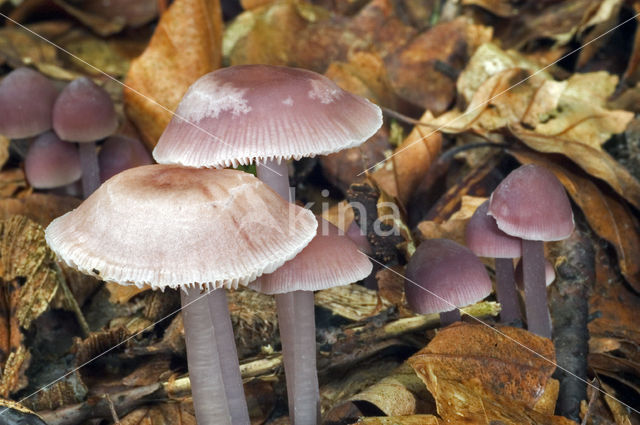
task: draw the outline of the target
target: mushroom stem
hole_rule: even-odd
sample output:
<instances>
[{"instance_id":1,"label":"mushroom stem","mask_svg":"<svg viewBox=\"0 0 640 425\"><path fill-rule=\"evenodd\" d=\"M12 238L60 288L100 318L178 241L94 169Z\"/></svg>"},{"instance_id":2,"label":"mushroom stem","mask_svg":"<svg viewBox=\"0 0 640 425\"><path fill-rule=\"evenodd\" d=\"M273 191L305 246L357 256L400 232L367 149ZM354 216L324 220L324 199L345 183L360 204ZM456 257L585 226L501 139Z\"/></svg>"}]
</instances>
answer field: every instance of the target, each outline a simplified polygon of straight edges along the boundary
<instances>
[{"instance_id":1,"label":"mushroom stem","mask_svg":"<svg viewBox=\"0 0 640 425\"><path fill-rule=\"evenodd\" d=\"M496 295L501 307L500 317L502 322L509 323L521 320L520 308L516 288L515 276L513 264L513 260L509 258L495 258L496 285Z\"/></svg>"},{"instance_id":2,"label":"mushroom stem","mask_svg":"<svg viewBox=\"0 0 640 425\"><path fill-rule=\"evenodd\" d=\"M90 142L86 143L78 143L79 154L82 171L82 180L83 196L86 200L100 185L99 168L95 142Z\"/></svg>"},{"instance_id":3,"label":"mushroom stem","mask_svg":"<svg viewBox=\"0 0 640 425\"><path fill-rule=\"evenodd\" d=\"M320 422L319 390L316 365L315 319L313 291L295 291L294 292L276 295L276 301L288 395L289 413L292 425L314 425ZM289 189L288 170L286 161L268 160L257 164L257 176L285 199L292 202Z\"/></svg>"},{"instance_id":4,"label":"mushroom stem","mask_svg":"<svg viewBox=\"0 0 640 425\"><path fill-rule=\"evenodd\" d=\"M224 289L213 290L207 297L211 317L218 351L219 363L231 417L231 423L235 425L249 424L250 420L240 371L236 346L226 293Z\"/></svg>"},{"instance_id":5,"label":"mushroom stem","mask_svg":"<svg viewBox=\"0 0 640 425\"><path fill-rule=\"evenodd\" d=\"M196 418L198 425L232 425L231 415L225 392L220 360L217 348L215 331L212 325L212 317L207 300L202 297L199 287L185 288L181 292L182 307L190 382Z\"/></svg>"},{"instance_id":6,"label":"mushroom stem","mask_svg":"<svg viewBox=\"0 0 640 425\"><path fill-rule=\"evenodd\" d=\"M523 239L522 242L523 257L522 255L523 276L523 280L525 296L525 307L527 323L529 331L547 338L551 338L552 330L547 301L547 297L545 281L545 270L543 242Z\"/></svg>"},{"instance_id":7,"label":"mushroom stem","mask_svg":"<svg viewBox=\"0 0 640 425\"><path fill-rule=\"evenodd\" d=\"M454 308L454 309L449 311L440 313L440 324L442 328L443 328L461 320L461 316L460 311L458 308Z\"/></svg>"}]
</instances>

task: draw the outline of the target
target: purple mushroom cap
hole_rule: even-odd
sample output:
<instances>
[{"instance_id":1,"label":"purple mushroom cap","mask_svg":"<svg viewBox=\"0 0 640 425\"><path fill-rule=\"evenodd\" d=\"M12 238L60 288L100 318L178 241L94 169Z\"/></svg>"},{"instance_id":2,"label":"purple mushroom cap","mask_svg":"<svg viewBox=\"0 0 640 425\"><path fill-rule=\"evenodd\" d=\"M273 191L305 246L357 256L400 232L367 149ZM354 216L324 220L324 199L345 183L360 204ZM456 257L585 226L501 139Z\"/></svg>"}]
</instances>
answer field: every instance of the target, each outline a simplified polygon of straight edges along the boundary
<instances>
[{"instance_id":1,"label":"purple mushroom cap","mask_svg":"<svg viewBox=\"0 0 640 425\"><path fill-rule=\"evenodd\" d=\"M78 180L81 176L81 169L79 157L76 145L70 144L60 140L56 134L52 132L46 132L34 140L30 146L27 154L25 158L25 171L26 177L31 186L38 189L49 189L64 186Z\"/></svg>"},{"instance_id":2,"label":"purple mushroom cap","mask_svg":"<svg viewBox=\"0 0 640 425\"><path fill-rule=\"evenodd\" d=\"M52 125L52 111L58 92L53 83L40 73L29 68L18 68L8 74L0 83L0 134L12 139L16 139L32 137L50 129Z\"/></svg>"},{"instance_id":3,"label":"purple mushroom cap","mask_svg":"<svg viewBox=\"0 0 640 425\"><path fill-rule=\"evenodd\" d=\"M475 212L467 224L465 231L466 246L470 249L477 255L482 257L499 258L517 258L522 256L522 248L521 239L508 235L499 229L494 218L488 215L489 201L487 200L477 208Z\"/></svg>"},{"instance_id":4,"label":"purple mushroom cap","mask_svg":"<svg viewBox=\"0 0 640 425\"><path fill-rule=\"evenodd\" d=\"M116 131L118 124L117 117L112 100L107 92L88 78L80 77L68 84L59 95L54 105L53 112L53 127L55 131L62 140L73 142L93 142L108 137Z\"/></svg>"},{"instance_id":5,"label":"purple mushroom cap","mask_svg":"<svg viewBox=\"0 0 640 425\"><path fill-rule=\"evenodd\" d=\"M119 135L115 135L106 139L98 155L101 183L107 180L111 177L127 169L139 166L152 164L153 162L150 154L145 147L139 140Z\"/></svg>"},{"instance_id":6,"label":"purple mushroom cap","mask_svg":"<svg viewBox=\"0 0 640 425\"><path fill-rule=\"evenodd\" d=\"M430 239L422 242L409 261L406 270L405 291L408 304L415 312L423 314L446 312L480 301L491 293L492 283L484 266L477 256L467 248L453 241L446 239Z\"/></svg>"}]
</instances>

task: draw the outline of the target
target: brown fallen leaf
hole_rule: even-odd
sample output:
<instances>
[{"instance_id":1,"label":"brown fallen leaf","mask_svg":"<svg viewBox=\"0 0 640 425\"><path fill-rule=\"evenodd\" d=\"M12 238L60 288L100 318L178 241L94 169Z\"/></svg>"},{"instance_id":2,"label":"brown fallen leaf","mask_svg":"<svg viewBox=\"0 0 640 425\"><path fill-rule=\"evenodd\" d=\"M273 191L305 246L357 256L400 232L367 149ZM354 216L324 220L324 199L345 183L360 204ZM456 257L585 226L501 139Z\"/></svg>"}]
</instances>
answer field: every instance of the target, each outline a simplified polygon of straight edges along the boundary
<instances>
[{"instance_id":1,"label":"brown fallen leaf","mask_svg":"<svg viewBox=\"0 0 640 425\"><path fill-rule=\"evenodd\" d=\"M477 47L486 42L490 41L492 34L492 28L473 24L465 18L461 17L449 22L439 24L431 28L414 38L407 44L385 58L390 81L392 86L399 96L416 105L428 110L437 115L445 111L454 99L456 79Z\"/></svg>"},{"instance_id":2,"label":"brown fallen leaf","mask_svg":"<svg viewBox=\"0 0 640 425\"><path fill-rule=\"evenodd\" d=\"M14 169L0 171L0 199L15 197L26 194L24 192L29 190L23 170L15 167Z\"/></svg>"},{"instance_id":3,"label":"brown fallen leaf","mask_svg":"<svg viewBox=\"0 0 640 425\"><path fill-rule=\"evenodd\" d=\"M500 326L495 329L485 325L457 323L439 332L429 345L408 360L411 365L425 383L435 399L439 415L445 420L452 420L485 418L485 422L500 421L506 424L574 424L565 418L552 416L558 391L558 382L550 378L555 368L553 362L555 358L553 346L550 340L542 338L521 329Z\"/></svg>"},{"instance_id":4,"label":"brown fallen leaf","mask_svg":"<svg viewBox=\"0 0 640 425\"><path fill-rule=\"evenodd\" d=\"M104 37L121 31L125 26L126 22L123 17L112 17L101 15L93 14L71 4L63 0L51 0L58 6L100 35Z\"/></svg>"},{"instance_id":5,"label":"brown fallen leaf","mask_svg":"<svg viewBox=\"0 0 640 425\"><path fill-rule=\"evenodd\" d=\"M515 151L511 153L523 164L534 163L544 166L554 173L563 184L572 198L583 211L590 226L598 235L612 244L616 250L621 273L633 288L640 291L640 236L638 223L627 206L616 197L603 191L592 181L586 176L578 172L571 172L558 161L537 153L522 151Z\"/></svg>"},{"instance_id":6,"label":"brown fallen leaf","mask_svg":"<svg viewBox=\"0 0 640 425\"><path fill-rule=\"evenodd\" d=\"M444 238L453 240L463 245L466 245L465 238L465 232L466 224L476 210L487 198L481 197L463 196L462 199L460 209L443 222L429 221L423 221L418 224L418 229L423 240L437 238Z\"/></svg>"},{"instance_id":7,"label":"brown fallen leaf","mask_svg":"<svg viewBox=\"0 0 640 425\"><path fill-rule=\"evenodd\" d=\"M359 419L356 423L358 425L441 425L443 421L432 415L407 415L409 416L395 417L371 417ZM447 424L455 425L458 423L468 425L474 425L470 422L465 420L460 422L447 422Z\"/></svg>"},{"instance_id":8,"label":"brown fallen leaf","mask_svg":"<svg viewBox=\"0 0 640 425\"><path fill-rule=\"evenodd\" d=\"M136 126L148 147L152 149L172 116L170 111L174 111L188 87L199 77L218 68L221 62L222 21L219 0L176 0L162 16L147 49L140 57L133 61L125 81L124 101L127 114Z\"/></svg>"},{"instance_id":9,"label":"brown fallen leaf","mask_svg":"<svg viewBox=\"0 0 640 425\"><path fill-rule=\"evenodd\" d=\"M43 226L47 226L52 220L70 211L78 206L81 202L79 199L71 197L52 195L54 194L32 193L25 197L0 199L0 219L7 219L14 215L23 215Z\"/></svg>"}]
</instances>

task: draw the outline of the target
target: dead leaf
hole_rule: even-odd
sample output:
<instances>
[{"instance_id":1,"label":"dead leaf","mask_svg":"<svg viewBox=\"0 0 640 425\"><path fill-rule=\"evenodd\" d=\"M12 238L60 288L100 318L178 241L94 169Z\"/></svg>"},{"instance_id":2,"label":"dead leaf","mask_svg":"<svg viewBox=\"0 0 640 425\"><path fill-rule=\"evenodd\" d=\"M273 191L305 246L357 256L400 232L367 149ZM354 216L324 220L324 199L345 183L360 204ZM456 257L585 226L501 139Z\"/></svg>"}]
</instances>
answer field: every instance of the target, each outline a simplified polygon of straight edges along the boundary
<instances>
[{"instance_id":1,"label":"dead leaf","mask_svg":"<svg viewBox=\"0 0 640 425\"><path fill-rule=\"evenodd\" d=\"M411 365L425 383L435 399L439 415L445 420L474 419L484 417L486 422L501 421L506 424L574 424L565 418L552 416L558 391L558 383L550 378L555 368L553 362L555 358L553 346L550 340L542 338L521 329L500 326L495 329L485 325L457 323L439 332L429 345L408 360ZM459 345L458 341L466 341Z\"/></svg>"},{"instance_id":2,"label":"dead leaf","mask_svg":"<svg viewBox=\"0 0 640 425\"><path fill-rule=\"evenodd\" d=\"M583 211L590 226L598 235L612 244L616 251L621 272L625 278L634 289L640 291L640 235L637 222L625 204L615 197L599 189L597 185L585 176L569 171L558 162L536 153L522 151L518 152L511 152L522 164L534 163L542 165L552 171L565 187L572 198Z\"/></svg>"},{"instance_id":3,"label":"dead leaf","mask_svg":"<svg viewBox=\"0 0 640 425\"><path fill-rule=\"evenodd\" d=\"M122 30L126 23L125 19L121 17L111 17L89 13L63 0L53 0L54 3L86 25L98 34L104 37L118 32Z\"/></svg>"},{"instance_id":4,"label":"dead leaf","mask_svg":"<svg viewBox=\"0 0 640 425\"><path fill-rule=\"evenodd\" d=\"M453 240L462 245L466 245L465 234L466 224L476 210L488 198L482 197L462 196L460 209L443 222L429 221L423 221L417 225L422 240L438 238L444 238Z\"/></svg>"},{"instance_id":5,"label":"dead leaf","mask_svg":"<svg viewBox=\"0 0 640 425\"><path fill-rule=\"evenodd\" d=\"M70 211L78 206L81 202L79 199L71 197L64 197L51 194L33 193L21 198L12 198L0 199L0 219L7 219L14 215L23 215L43 226L47 226L52 220Z\"/></svg>"},{"instance_id":6,"label":"dead leaf","mask_svg":"<svg viewBox=\"0 0 640 425\"><path fill-rule=\"evenodd\" d=\"M28 186L23 170L18 168L0 171L0 199L20 196L18 195L26 189L28 190Z\"/></svg>"},{"instance_id":7,"label":"dead leaf","mask_svg":"<svg viewBox=\"0 0 640 425\"><path fill-rule=\"evenodd\" d=\"M441 425L442 421L435 416L431 415L408 415L410 416L396 417L374 417L362 418L358 420L357 425ZM464 420L464 424L469 425L473 424L469 422ZM448 424L455 425L457 422L447 422Z\"/></svg>"},{"instance_id":8,"label":"dead leaf","mask_svg":"<svg viewBox=\"0 0 640 425\"><path fill-rule=\"evenodd\" d=\"M140 57L133 61L124 83L130 88L124 90L125 108L129 117L135 124L148 147L152 149L172 116L170 111L174 111L188 87L199 77L218 68L221 60L222 21L219 0L176 0L162 16L147 49Z\"/></svg>"},{"instance_id":9,"label":"dead leaf","mask_svg":"<svg viewBox=\"0 0 640 425\"><path fill-rule=\"evenodd\" d=\"M445 111L454 99L456 79L477 47L491 39L492 35L492 28L473 24L465 18L458 18L452 21L439 24L431 28L414 38L407 44L385 58L390 81L395 91L403 98L414 104L426 109L437 115Z\"/></svg>"},{"instance_id":10,"label":"dead leaf","mask_svg":"<svg viewBox=\"0 0 640 425\"><path fill-rule=\"evenodd\" d=\"M9 151L10 141L9 139L5 137L0 135L0 169L2 169L6 163L9 158Z\"/></svg>"},{"instance_id":11,"label":"dead leaf","mask_svg":"<svg viewBox=\"0 0 640 425\"><path fill-rule=\"evenodd\" d=\"M380 300L375 291L356 284L339 286L316 292L315 297L315 304L325 308L333 313L353 321L359 321L374 316L379 313L381 309L387 308L391 305L384 300Z\"/></svg>"}]
</instances>

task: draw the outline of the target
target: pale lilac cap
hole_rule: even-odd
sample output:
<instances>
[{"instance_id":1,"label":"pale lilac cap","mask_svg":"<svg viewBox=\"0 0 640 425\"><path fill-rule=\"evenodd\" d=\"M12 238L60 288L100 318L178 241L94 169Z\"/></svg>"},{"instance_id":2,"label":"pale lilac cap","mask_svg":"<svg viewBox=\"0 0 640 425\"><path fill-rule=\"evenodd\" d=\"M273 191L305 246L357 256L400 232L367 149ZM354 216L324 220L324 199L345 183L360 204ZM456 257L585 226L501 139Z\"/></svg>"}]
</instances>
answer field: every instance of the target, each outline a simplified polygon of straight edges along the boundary
<instances>
[{"instance_id":1,"label":"pale lilac cap","mask_svg":"<svg viewBox=\"0 0 640 425\"><path fill-rule=\"evenodd\" d=\"M453 310L457 307L463 307L479 301L488 296L492 289L492 283L484 266L477 256L467 248L453 241L446 239L430 239L422 242L409 261L406 269L405 292L407 301L412 310L420 314L439 313Z\"/></svg>"},{"instance_id":2,"label":"pale lilac cap","mask_svg":"<svg viewBox=\"0 0 640 425\"><path fill-rule=\"evenodd\" d=\"M552 172L541 166L531 164L520 167L509 174L497 187L490 198L489 214L495 218L498 228L510 235L529 240L554 241L565 239L570 236L574 229L573 213L569 199L562 185Z\"/></svg>"},{"instance_id":3,"label":"pale lilac cap","mask_svg":"<svg viewBox=\"0 0 640 425\"><path fill-rule=\"evenodd\" d=\"M272 272L301 251L316 234L317 221L310 211L287 202L254 176L240 171L185 168L174 165L147 165L126 170L114 176L102 185L76 209L54 220L46 229L45 236L50 247L66 263L84 273L121 284L148 285L154 288L177 287L183 285L202 285L213 288L246 285L262 274Z\"/></svg>"},{"instance_id":4,"label":"pale lilac cap","mask_svg":"<svg viewBox=\"0 0 640 425\"><path fill-rule=\"evenodd\" d=\"M52 128L52 109L58 92L53 83L37 71L23 67L10 72L0 83L0 134L12 139L30 138Z\"/></svg>"},{"instance_id":5,"label":"pale lilac cap","mask_svg":"<svg viewBox=\"0 0 640 425\"><path fill-rule=\"evenodd\" d=\"M116 131L118 123L114 105L108 93L87 77L80 77L68 84L59 95L54 105L53 112L53 128L60 138L65 141L76 142L92 142L106 138Z\"/></svg>"},{"instance_id":6,"label":"pale lilac cap","mask_svg":"<svg viewBox=\"0 0 640 425\"><path fill-rule=\"evenodd\" d=\"M555 270L552 264L546 259L544 260L545 274L545 282L546 286L550 286L556 278ZM519 290L524 290L523 277L522 260L520 259L517 264L515 270L515 277L517 286Z\"/></svg>"},{"instance_id":7,"label":"pale lilac cap","mask_svg":"<svg viewBox=\"0 0 640 425\"><path fill-rule=\"evenodd\" d=\"M259 160L284 160L328 154L359 145L372 136L382 124L382 116L380 108L366 99L342 90L332 81L324 76L308 70L264 65L244 65L220 69L198 79L188 90L177 109L175 114L152 153L157 163L174 163L196 167L224 167L250 164Z\"/></svg>"},{"instance_id":8,"label":"pale lilac cap","mask_svg":"<svg viewBox=\"0 0 640 425\"><path fill-rule=\"evenodd\" d=\"M489 201L487 200L478 207L466 225L465 234L466 243L467 247L477 255L482 257L501 258L517 258L522 256L522 244L521 239L508 235L499 229L493 217L488 215Z\"/></svg>"},{"instance_id":9,"label":"pale lilac cap","mask_svg":"<svg viewBox=\"0 0 640 425\"><path fill-rule=\"evenodd\" d=\"M144 165L148 165L153 163L151 156L141 141L123 136L117 135L107 138L102 146L98 156L101 182L104 182L116 174L130 168Z\"/></svg>"},{"instance_id":10,"label":"pale lilac cap","mask_svg":"<svg viewBox=\"0 0 640 425\"><path fill-rule=\"evenodd\" d=\"M60 187L75 182L80 178L82 173L79 156L76 146L60 140L55 133L49 131L36 138L31 144L25 158L25 172L26 178L30 185L37 189L48 189Z\"/></svg>"},{"instance_id":11,"label":"pale lilac cap","mask_svg":"<svg viewBox=\"0 0 640 425\"><path fill-rule=\"evenodd\" d=\"M326 234L320 231L308 245L294 258L272 273L263 275L248 286L252 289L267 294L277 294L300 290L313 291L350 284L365 278L371 273L373 265L367 256L360 252L354 242L345 235L341 235L339 229L331 223L325 221L319 228L328 230Z\"/></svg>"}]
</instances>

